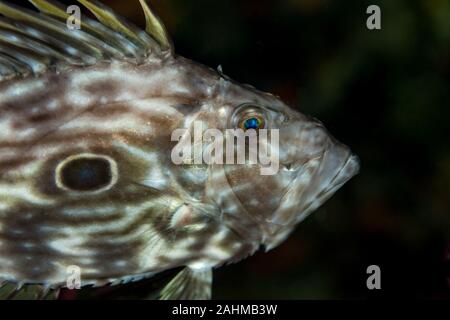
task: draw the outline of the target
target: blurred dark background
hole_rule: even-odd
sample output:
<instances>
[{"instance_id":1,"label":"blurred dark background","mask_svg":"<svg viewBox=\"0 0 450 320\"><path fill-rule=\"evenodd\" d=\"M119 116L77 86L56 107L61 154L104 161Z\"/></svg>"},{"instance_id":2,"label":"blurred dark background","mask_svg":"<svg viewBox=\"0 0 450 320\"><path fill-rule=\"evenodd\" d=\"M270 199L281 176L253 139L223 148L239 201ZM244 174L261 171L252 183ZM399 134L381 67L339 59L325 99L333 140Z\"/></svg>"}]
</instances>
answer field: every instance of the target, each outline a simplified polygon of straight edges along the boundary
<instances>
[{"instance_id":1,"label":"blurred dark background","mask_svg":"<svg viewBox=\"0 0 450 320\"><path fill-rule=\"evenodd\" d=\"M384 297L450 298L450 56L450 0L344 1L320 0L194 0L151 0L172 35L177 53L212 67L222 66L225 74L239 81L276 94L303 113L319 118L336 137L347 144L361 157L362 172L341 189L336 195L298 227L296 231L284 244L267 254L262 252L237 264L223 267L215 271L213 298L267 298L310 299ZM144 18L137 0L104 2L140 26L144 26ZM366 268L373 263L381 268L381 290L374 292L366 288ZM382 30L367 30L367 7L372 4L380 5L382 17Z\"/></svg>"}]
</instances>

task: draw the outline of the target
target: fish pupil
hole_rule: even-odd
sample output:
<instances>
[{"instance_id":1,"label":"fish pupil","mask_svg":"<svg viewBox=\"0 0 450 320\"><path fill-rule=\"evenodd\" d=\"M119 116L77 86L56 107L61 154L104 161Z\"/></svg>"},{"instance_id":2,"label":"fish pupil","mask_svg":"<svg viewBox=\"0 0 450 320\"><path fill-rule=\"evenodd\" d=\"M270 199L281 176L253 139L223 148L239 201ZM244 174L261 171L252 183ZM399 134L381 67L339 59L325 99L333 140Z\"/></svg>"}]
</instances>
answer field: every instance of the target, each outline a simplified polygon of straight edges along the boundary
<instances>
[{"instance_id":1,"label":"fish pupil","mask_svg":"<svg viewBox=\"0 0 450 320\"><path fill-rule=\"evenodd\" d=\"M246 120L245 119L244 126L246 130L251 129L258 129L260 125L260 121L256 118L250 118Z\"/></svg>"},{"instance_id":2,"label":"fish pupil","mask_svg":"<svg viewBox=\"0 0 450 320\"><path fill-rule=\"evenodd\" d=\"M110 184L112 177L110 164L107 160L100 158L82 158L80 159L74 159L65 165L61 172L61 182L68 188L77 191L94 191Z\"/></svg>"}]
</instances>

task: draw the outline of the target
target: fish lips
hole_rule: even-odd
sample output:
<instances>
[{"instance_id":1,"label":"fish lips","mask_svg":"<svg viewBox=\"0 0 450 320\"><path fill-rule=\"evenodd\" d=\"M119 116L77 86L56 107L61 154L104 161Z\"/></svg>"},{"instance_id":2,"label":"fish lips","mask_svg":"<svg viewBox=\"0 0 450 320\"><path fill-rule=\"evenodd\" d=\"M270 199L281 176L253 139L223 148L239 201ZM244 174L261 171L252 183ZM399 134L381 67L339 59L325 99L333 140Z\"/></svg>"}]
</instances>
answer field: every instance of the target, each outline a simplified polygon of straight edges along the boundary
<instances>
[{"instance_id":1,"label":"fish lips","mask_svg":"<svg viewBox=\"0 0 450 320\"><path fill-rule=\"evenodd\" d=\"M291 166L290 170L297 170L298 173L285 194L278 209L276 210L271 219L266 219L268 234L266 234L264 244L267 250L274 248L286 239L297 224L304 220L309 215L327 200L350 179L358 173L360 169L360 161L358 157L350 151L348 147L337 142L333 142L321 155L310 160L302 165Z\"/></svg>"}]
</instances>

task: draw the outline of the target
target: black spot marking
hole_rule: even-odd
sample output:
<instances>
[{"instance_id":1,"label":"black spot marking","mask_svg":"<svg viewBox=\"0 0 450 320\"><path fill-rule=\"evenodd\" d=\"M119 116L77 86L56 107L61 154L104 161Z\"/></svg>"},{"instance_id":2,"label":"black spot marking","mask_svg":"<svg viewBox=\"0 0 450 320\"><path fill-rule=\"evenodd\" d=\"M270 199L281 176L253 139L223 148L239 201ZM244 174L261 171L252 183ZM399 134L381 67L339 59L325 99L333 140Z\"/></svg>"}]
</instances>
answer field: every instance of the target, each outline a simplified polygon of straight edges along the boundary
<instances>
[{"instance_id":1,"label":"black spot marking","mask_svg":"<svg viewBox=\"0 0 450 320\"><path fill-rule=\"evenodd\" d=\"M83 192L88 191L94 191L102 188L110 184L112 180L112 170L110 162L108 160L101 158L94 158L80 157L70 161L63 166L60 172L61 183L67 188L71 190Z\"/></svg>"}]
</instances>

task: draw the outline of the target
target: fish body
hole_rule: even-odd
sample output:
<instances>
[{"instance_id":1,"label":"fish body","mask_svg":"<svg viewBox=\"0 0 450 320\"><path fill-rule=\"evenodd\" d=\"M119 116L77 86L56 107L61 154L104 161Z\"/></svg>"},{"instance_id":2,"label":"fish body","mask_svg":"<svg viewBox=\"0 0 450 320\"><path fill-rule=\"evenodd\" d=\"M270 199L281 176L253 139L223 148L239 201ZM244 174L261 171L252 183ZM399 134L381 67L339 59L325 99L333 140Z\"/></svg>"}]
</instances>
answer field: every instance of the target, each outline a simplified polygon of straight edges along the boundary
<instances>
[{"instance_id":1,"label":"fish body","mask_svg":"<svg viewBox=\"0 0 450 320\"><path fill-rule=\"evenodd\" d=\"M277 97L237 83L217 71L177 55L163 25L145 2L141 0L147 20L146 32L134 27L97 2L81 1L99 20L82 19L81 30L66 30L63 20L68 17L55 1L32 0L41 13L18 10L11 4L0 2L0 73L3 79L0 85L0 279L15 284L38 285L54 289L66 286L70 266L77 266L81 272L81 284L98 286L138 280L172 268L185 267L161 293L161 298L208 298L211 293L211 270L223 264L238 261L252 254L262 246L272 249L286 239L295 227L358 171L358 161L348 148L335 140L319 122L292 109ZM173 132L183 128L185 136L195 136L195 123L220 132L248 124L259 129L277 129L279 167L276 173L263 176L260 164L173 163L173 152L184 139L174 139ZM272 140L258 142L267 149L273 148ZM200 146L203 153L212 143L202 140Z\"/></svg>"}]
</instances>

